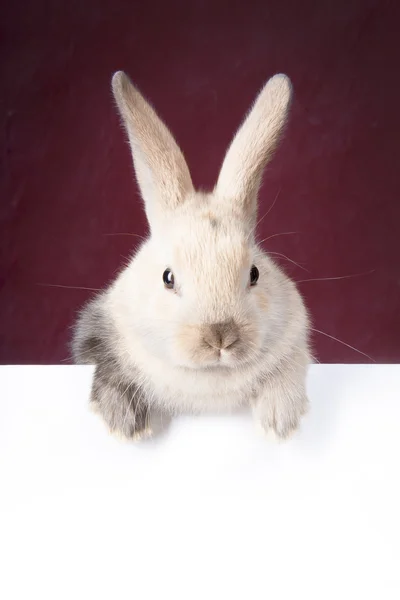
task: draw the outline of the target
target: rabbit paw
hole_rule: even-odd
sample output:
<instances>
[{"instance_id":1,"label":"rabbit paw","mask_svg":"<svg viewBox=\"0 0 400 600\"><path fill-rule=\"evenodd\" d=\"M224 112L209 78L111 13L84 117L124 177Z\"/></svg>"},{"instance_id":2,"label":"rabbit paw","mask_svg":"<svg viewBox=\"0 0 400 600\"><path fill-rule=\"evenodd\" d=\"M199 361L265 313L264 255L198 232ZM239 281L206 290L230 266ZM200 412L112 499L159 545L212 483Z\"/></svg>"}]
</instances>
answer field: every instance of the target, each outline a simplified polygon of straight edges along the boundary
<instances>
[{"instance_id":1,"label":"rabbit paw","mask_svg":"<svg viewBox=\"0 0 400 600\"><path fill-rule=\"evenodd\" d=\"M253 406L253 411L256 419L265 433L270 433L271 429L279 439L284 440L288 439L298 430L301 419L307 412L309 403L303 385L300 385L298 389L294 389L282 384L270 387L262 392L255 400Z\"/></svg>"},{"instance_id":2,"label":"rabbit paw","mask_svg":"<svg viewBox=\"0 0 400 600\"><path fill-rule=\"evenodd\" d=\"M152 436L152 430L149 423L150 417L148 404L145 395L139 386L133 382L129 384L123 383L116 384L105 379L95 372L92 390L91 401L91 407L103 420L109 429L110 433L121 440L127 440L138 441Z\"/></svg>"}]
</instances>

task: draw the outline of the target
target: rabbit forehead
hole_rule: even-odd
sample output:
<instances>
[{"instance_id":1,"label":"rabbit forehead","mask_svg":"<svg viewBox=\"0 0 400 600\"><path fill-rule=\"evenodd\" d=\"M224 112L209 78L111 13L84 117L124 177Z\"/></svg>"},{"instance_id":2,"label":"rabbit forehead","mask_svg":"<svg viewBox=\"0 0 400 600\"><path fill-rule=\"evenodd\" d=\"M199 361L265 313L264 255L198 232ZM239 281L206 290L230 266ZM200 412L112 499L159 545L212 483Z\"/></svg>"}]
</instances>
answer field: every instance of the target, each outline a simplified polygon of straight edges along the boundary
<instances>
[{"instance_id":1,"label":"rabbit forehead","mask_svg":"<svg viewBox=\"0 0 400 600\"><path fill-rule=\"evenodd\" d=\"M213 212L204 211L204 214L193 216L177 216L167 229L165 240L169 247L174 266L181 268L211 265L217 270L219 264L227 266L227 264L234 265L240 268L248 264L251 259L251 251L248 236L243 231L239 223L231 222L221 219Z\"/></svg>"}]
</instances>

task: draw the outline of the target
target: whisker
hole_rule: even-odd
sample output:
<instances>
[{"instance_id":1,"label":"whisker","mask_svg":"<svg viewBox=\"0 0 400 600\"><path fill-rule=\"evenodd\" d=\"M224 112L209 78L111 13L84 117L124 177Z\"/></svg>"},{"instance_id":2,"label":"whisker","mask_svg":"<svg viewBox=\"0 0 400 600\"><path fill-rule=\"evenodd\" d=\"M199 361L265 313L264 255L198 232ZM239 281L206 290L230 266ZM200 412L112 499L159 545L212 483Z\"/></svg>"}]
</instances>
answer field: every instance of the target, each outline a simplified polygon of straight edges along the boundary
<instances>
[{"instance_id":1,"label":"whisker","mask_svg":"<svg viewBox=\"0 0 400 600\"><path fill-rule=\"evenodd\" d=\"M305 349L296 345L295 348L295 350L305 357L307 360L308 363L308 359L311 358L311 362L316 361L319 363L318 359L311 354L311 357L310 355L310 351L305 351Z\"/></svg>"},{"instance_id":2,"label":"whisker","mask_svg":"<svg viewBox=\"0 0 400 600\"><path fill-rule=\"evenodd\" d=\"M281 191L281 189L280 187L277 193L273 202L267 211L259 221L257 222L256 227L260 226L259 225L269 213L270 213L277 201Z\"/></svg>"},{"instance_id":3,"label":"whisker","mask_svg":"<svg viewBox=\"0 0 400 600\"><path fill-rule=\"evenodd\" d=\"M142 399L142 394L139 394L139 396L138 400L135 405L134 410L134 414L133 418L135 430L136 430L136 424L137 412ZM140 392L138 391L142 392L140 384L135 394L134 393L134 397Z\"/></svg>"},{"instance_id":4,"label":"whisker","mask_svg":"<svg viewBox=\"0 0 400 600\"><path fill-rule=\"evenodd\" d=\"M370 360L372 362L376 362L372 357L362 351L339 339L327 333L317 329L313 328L311 328L311 330L327 337L342 344L347 347L364 356Z\"/></svg>"},{"instance_id":5,"label":"whisker","mask_svg":"<svg viewBox=\"0 0 400 600\"><path fill-rule=\"evenodd\" d=\"M283 359L285 364L291 366L291 367L296 366L294 367L299 367L302 369L304 369L305 365L300 363L291 357Z\"/></svg>"},{"instance_id":6,"label":"whisker","mask_svg":"<svg viewBox=\"0 0 400 600\"><path fill-rule=\"evenodd\" d=\"M278 252L276 252L268 251L267 254L271 255L275 255L280 256L297 266L299 268L307 272L310 272L307 268L301 265L288 257L282 253Z\"/></svg>"},{"instance_id":7,"label":"whisker","mask_svg":"<svg viewBox=\"0 0 400 600\"><path fill-rule=\"evenodd\" d=\"M71 356L69 357L67 357L63 359L60 359L60 362L65 363L65 362L69 362L69 361L73 362L73 357Z\"/></svg>"},{"instance_id":8,"label":"whisker","mask_svg":"<svg viewBox=\"0 0 400 600\"><path fill-rule=\"evenodd\" d=\"M91 291L101 291L101 289L97 288L73 286L57 284L36 283L36 285L43 287L50 287L66 289L80 290Z\"/></svg>"},{"instance_id":9,"label":"whisker","mask_svg":"<svg viewBox=\"0 0 400 600\"><path fill-rule=\"evenodd\" d=\"M301 283L315 281L330 281L337 280L354 278L371 274L375 272L375 269L372 270L367 272L355 274L346 275L342 276L332 277L314 278L296 281L296 283Z\"/></svg>"},{"instance_id":10,"label":"whisker","mask_svg":"<svg viewBox=\"0 0 400 600\"><path fill-rule=\"evenodd\" d=\"M139 388L132 395L127 407L121 428L122 432L123 432L126 421L128 415L134 399ZM123 393L122 396L124 396L132 386L134 383L134 381L131 381L128 386Z\"/></svg>"},{"instance_id":11,"label":"whisker","mask_svg":"<svg viewBox=\"0 0 400 600\"><path fill-rule=\"evenodd\" d=\"M143 240L147 240L146 239L145 237L138 234L133 233L123 232L119 233L105 233L102 235L107 236L130 236L137 237Z\"/></svg>"},{"instance_id":12,"label":"whisker","mask_svg":"<svg viewBox=\"0 0 400 600\"><path fill-rule=\"evenodd\" d=\"M288 232L276 233L270 236L265 238L257 243L260 244L260 245L269 240L275 237L286 235L296 234L299 232L290 231L292 232Z\"/></svg>"},{"instance_id":13,"label":"whisker","mask_svg":"<svg viewBox=\"0 0 400 600\"><path fill-rule=\"evenodd\" d=\"M99 343L92 346L91 347L90 349L76 353L77 358L84 358L87 356L91 357L90 356L93 351L104 345L103 342L99 342ZM69 358L73 359L73 355Z\"/></svg>"}]
</instances>

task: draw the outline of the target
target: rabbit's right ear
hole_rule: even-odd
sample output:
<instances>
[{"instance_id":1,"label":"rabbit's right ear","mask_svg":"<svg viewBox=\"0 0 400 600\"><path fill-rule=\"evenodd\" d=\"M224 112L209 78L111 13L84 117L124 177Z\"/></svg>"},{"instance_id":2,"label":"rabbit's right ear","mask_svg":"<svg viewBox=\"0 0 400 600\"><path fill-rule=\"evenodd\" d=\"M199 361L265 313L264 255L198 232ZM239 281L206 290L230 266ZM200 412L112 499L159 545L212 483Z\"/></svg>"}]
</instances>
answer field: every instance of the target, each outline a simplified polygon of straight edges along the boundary
<instances>
[{"instance_id":1,"label":"rabbit's right ear","mask_svg":"<svg viewBox=\"0 0 400 600\"><path fill-rule=\"evenodd\" d=\"M285 75L281 74L273 77L268 81L259 94L252 108L236 134L227 152L221 169L216 188L218 195L246 220L251 226L255 225L257 208L257 197L264 168L274 152L287 119L291 96L291 87L290 80Z\"/></svg>"},{"instance_id":2,"label":"rabbit's right ear","mask_svg":"<svg viewBox=\"0 0 400 600\"><path fill-rule=\"evenodd\" d=\"M193 189L191 178L188 167L182 153L170 132L149 104L133 85L127 76L122 72L116 72L113 77L112 82L113 93L127 132L132 152L134 167L138 183L145 205L146 212L150 225L160 216L177 207Z\"/></svg>"}]
</instances>

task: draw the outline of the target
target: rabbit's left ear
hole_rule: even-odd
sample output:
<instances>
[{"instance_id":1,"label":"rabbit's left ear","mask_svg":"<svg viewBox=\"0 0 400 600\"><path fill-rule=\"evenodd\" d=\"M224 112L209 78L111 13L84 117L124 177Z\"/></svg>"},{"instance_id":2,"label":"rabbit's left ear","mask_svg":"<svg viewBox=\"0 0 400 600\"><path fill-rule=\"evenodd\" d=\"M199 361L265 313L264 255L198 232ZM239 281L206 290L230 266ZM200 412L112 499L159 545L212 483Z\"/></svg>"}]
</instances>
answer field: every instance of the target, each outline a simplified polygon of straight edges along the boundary
<instances>
[{"instance_id":1,"label":"rabbit's left ear","mask_svg":"<svg viewBox=\"0 0 400 600\"><path fill-rule=\"evenodd\" d=\"M223 201L228 203L248 221L254 225L256 219L257 203L257 196L264 168L275 150L287 119L291 97L291 85L288 77L281 74L273 77L269 80L259 94L252 108L234 138L226 154L217 183L216 190Z\"/></svg>"},{"instance_id":2,"label":"rabbit's left ear","mask_svg":"<svg viewBox=\"0 0 400 600\"><path fill-rule=\"evenodd\" d=\"M150 225L159 217L178 206L193 189L191 178L188 167L182 153L170 132L151 107L123 72L115 72L112 81L113 92L129 138L137 180L145 205L146 212Z\"/></svg>"}]
</instances>

